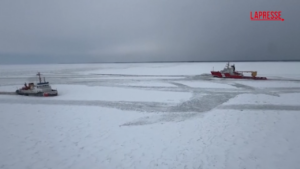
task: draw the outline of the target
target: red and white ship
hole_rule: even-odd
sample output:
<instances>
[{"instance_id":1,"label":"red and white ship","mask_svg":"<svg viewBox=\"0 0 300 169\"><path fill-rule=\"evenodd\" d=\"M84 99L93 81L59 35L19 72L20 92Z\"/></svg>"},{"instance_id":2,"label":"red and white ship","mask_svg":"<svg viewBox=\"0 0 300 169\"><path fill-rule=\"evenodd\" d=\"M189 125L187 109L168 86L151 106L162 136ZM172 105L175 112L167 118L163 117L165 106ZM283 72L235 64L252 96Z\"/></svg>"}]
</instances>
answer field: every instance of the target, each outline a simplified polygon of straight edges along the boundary
<instances>
[{"instance_id":1,"label":"red and white ship","mask_svg":"<svg viewBox=\"0 0 300 169\"><path fill-rule=\"evenodd\" d=\"M230 66L229 62L228 62L223 70L219 71L211 71L211 73L213 77L226 78L244 79L248 79L261 80L267 80L267 78L265 77L256 77L257 73L257 71L237 71L235 70L235 66L233 65ZM244 76L243 73L251 73L251 76Z\"/></svg>"}]
</instances>

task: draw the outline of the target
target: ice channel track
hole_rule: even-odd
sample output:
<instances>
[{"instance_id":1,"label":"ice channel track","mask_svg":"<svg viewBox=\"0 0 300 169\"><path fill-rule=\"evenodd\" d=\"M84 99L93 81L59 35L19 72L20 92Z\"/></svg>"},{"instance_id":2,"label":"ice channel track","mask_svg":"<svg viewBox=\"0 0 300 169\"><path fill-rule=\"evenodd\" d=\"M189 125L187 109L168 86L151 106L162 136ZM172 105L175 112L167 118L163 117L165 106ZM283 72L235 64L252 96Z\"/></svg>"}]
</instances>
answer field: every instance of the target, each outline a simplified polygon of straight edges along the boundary
<instances>
[{"instance_id":1,"label":"ice channel track","mask_svg":"<svg viewBox=\"0 0 300 169\"><path fill-rule=\"evenodd\" d=\"M48 75L47 78L53 84L81 84L93 86L104 86L128 88L134 88L146 90L171 91L176 92L189 92L194 95L187 101L176 104L153 102L141 102L119 101L89 101L51 100L43 99L35 101L35 104L54 105L72 105L77 106L84 105L97 106L120 109L123 110L130 110L149 113L153 113L148 116L136 120L122 125L130 126L131 125L142 125L160 122L177 121L181 121L196 116L200 116L204 113L216 108L225 109L234 109L243 110L247 109L258 110L280 109L289 111L290 110L300 110L300 106L291 106L279 107L275 105L264 105L256 106L250 105L240 106L236 105L228 106L221 105L240 94L247 93L272 95L277 97L282 93L300 93L300 88L272 88L261 90L245 85L239 83L239 80L234 81L230 79L224 79L214 78L207 74L192 76L188 76L178 75L174 76L140 75L124 75L98 74L85 76L73 75ZM216 83L227 84L236 87L236 89L224 89L196 88L184 85L179 81L210 81ZM173 85L173 87L162 87L158 86L154 87L142 86L129 86L124 84L132 82L139 82L142 81L156 81L165 82ZM0 103L20 104L32 104L32 100L26 100L22 98L18 99L10 99L3 97L5 98L0 98ZM0 80L1 84L4 80L7 85L19 85L21 80L14 77L2 77ZM103 77L114 77L114 79L103 79ZM151 77L151 79L144 79L140 77ZM1 94L13 94L8 92L9 93L0 93ZM124 79L124 77L129 77L128 79ZM292 80L300 83L300 81ZM23 98L27 96L19 96Z\"/></svg>"}]
</instances>

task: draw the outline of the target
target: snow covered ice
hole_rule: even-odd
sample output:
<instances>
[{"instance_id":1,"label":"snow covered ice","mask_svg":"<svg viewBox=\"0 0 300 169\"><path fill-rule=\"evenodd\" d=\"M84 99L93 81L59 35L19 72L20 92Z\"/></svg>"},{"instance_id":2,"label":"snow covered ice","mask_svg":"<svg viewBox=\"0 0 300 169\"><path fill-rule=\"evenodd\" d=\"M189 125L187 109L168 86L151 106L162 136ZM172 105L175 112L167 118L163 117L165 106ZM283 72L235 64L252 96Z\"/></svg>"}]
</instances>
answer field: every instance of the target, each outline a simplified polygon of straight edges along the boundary
<instances>
[{"instance_id":1,"label":"snow covered ice","mask_svg":"<svg viewBox=\"0 0 300 169\"><path fill-rule=\"evenodd\" d=\"M14 91L40 71L59 93L57 97L42 98L11 95L0 95L0 169L9 169L25 168L36 169L48 168L59 169L100 169L150 169L154 168L167 169L300 169L300 143L300 62L270 62L268 63L235 63L237 70L258 70L258 76L267 76L270 80L260 81L212 78L209 73L213 69L218 70L224 67L225 63L183 63L141 64L92 64L70 65L1 65L0 70L0 91Z\"/></svg>"}]
</instances>

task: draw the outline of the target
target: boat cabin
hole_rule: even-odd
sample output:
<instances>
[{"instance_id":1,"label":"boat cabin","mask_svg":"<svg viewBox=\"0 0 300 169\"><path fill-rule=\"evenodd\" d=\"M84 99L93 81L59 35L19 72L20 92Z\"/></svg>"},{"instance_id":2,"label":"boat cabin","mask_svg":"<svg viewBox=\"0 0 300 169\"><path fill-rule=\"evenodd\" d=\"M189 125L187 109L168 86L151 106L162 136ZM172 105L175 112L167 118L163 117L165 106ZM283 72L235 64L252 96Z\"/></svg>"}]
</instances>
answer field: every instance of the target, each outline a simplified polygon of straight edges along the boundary
<instances>
[{"instance_id":1,"label":"boat cabin","mask_svg":"<svg viewBox=\"0 0 300 169\"><path fill-rule=\"evenodd\" d=\"M21 89L25 90L29 90L34 88L34 83L29 83L28 85L25 83L23 88Z\"/></svg>"},{"instance_id":2,"label":"boat cabin","mask_svg":"<svg viewBox=\"0 0 300 169\"><path fill-rule=\"evenodd\" d=\"M49 82L41 82L43 83L38 83L36 87L39 89L42 89L43 91L47 91L50 90L48 91L52 90L50 84L49 86Z\"/></svg>"}]
</instances>

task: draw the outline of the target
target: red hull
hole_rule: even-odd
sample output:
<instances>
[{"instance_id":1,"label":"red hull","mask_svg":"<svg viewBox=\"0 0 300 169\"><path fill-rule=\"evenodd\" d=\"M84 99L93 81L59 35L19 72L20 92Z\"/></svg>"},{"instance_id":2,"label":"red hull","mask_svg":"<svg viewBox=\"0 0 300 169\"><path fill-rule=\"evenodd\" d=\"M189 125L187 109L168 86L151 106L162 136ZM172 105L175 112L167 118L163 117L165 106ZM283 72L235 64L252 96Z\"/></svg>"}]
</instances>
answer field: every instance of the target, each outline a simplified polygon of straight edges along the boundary
<instances>
[{"instance_id":1,"label":"red hull","mask_svg":"<svg viewBox=\"0 0 300 169\"><path fill-rule=\"evenodd\" d=\"M221 72L217 71L211 71L212 76L222 78L227 78L242 79L247 79L262 80L267 80L267 78L265 77L255 77L247 76L243 76L236 74L238 75L232 75L228 73L226 73L222 74Z\"/></svg>"}]
</instances>

